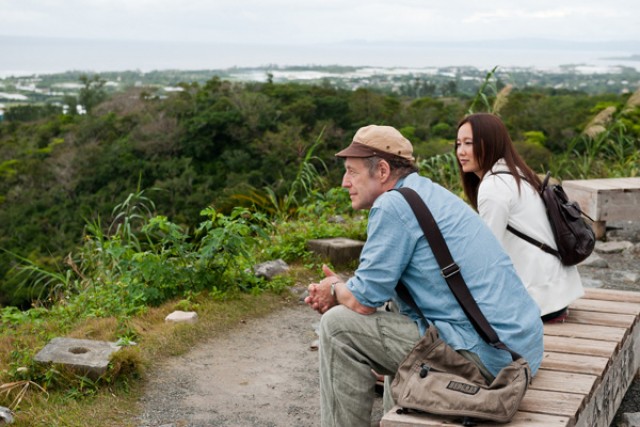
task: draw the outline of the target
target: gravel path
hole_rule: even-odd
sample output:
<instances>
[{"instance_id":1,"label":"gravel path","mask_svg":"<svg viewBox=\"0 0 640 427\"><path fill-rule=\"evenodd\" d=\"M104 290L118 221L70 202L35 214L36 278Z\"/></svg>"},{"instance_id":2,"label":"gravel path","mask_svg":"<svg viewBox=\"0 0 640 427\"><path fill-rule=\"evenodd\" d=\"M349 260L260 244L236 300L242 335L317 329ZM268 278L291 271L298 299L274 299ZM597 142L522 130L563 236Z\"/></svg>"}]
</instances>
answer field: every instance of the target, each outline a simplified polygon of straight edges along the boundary
<instances>
[{"instance_id":1,"label":"gravel path","mask_svg":"<svg viewBox=\"0 0 640 427\"><path fill-rule=\"evenodd\" d=\"M164 361L151 373L146 393L141 402L144 409L136 421L140 427L202 427L206 426L263 427L315 427L319 425L318 370L317 352L310 348L317 337L315 330L321 316L301 303L271 314L267 317L250 321L240 325L227 336L202 343L186 355ZM580 266L580 271L586 286L592 286L640 291L640 224L621 223L607 234L608 240L626 240L636 245L619 253L598 253L600 260L592 266ZM640 412L640 381L633 382L611 427L618 425L624 412ZM372 425L376 425L382 415L381 398L377 397L372 416Z\"/></svg>"}]
</instances>

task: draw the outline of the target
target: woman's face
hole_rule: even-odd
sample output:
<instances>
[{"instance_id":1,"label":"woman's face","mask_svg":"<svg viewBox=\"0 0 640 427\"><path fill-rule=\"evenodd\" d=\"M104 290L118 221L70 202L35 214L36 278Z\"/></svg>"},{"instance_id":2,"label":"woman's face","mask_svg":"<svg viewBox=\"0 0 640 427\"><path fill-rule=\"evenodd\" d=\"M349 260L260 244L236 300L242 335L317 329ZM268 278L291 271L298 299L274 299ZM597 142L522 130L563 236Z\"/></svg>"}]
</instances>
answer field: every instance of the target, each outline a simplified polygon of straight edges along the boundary
<instances>
[{"instance_id":1,"label":"woman's face","mask_svg":"<svg viewBox=\"0 0 640 427\"><path fill-rule=\"evenodd\" d=\"M467 122L458 129L456 144L456 155L464 173L474 173L481 178L482 174L477 158L474 153L473 138L473 132L470 123Z\"/></svg>"}]
</instances>

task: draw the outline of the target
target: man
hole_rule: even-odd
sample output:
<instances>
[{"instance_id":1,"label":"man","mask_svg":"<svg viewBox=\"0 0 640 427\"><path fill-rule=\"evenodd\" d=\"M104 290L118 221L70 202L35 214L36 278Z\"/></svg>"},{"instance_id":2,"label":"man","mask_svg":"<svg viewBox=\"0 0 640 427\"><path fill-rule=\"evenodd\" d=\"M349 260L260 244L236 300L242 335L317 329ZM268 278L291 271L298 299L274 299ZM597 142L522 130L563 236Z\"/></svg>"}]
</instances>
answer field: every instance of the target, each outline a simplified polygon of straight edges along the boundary
<instances>
[{"instance_id":1,"label":"man","mask_svg":"<svg viewBox=\"0 0 640 427\"><path fill-rule=\"evenodd\" d=\"M371 125L358 130L350 146L335 155L346 160L342 186L348 189L353 209L369 209L367 237L355 275L345 283L327 267L323 267L326 277L318 283L311 283L305 302L323 315L320 326L320 348L321 426L369 426L376 379L371 370L384 375L394 375L399 365L424 333L426 326L412 310L398 298L395 289L399 280L404 283L427 319L435 324L442 338L455 349L476 363L485 376L491 378L512 361L508 352L491 347L478 335L448 287L413 212L401 194L390 189L404 187L413 188L428 205L469 288L480 308L503 342L527 360L534 374L542 360L542 324L536 303L531 299L498 241L477 214L459 198L427 178L417 175L411 143L392 127ZM399 308L398 312L376 310L390 300Z\"/></svg>"}]
</instances>

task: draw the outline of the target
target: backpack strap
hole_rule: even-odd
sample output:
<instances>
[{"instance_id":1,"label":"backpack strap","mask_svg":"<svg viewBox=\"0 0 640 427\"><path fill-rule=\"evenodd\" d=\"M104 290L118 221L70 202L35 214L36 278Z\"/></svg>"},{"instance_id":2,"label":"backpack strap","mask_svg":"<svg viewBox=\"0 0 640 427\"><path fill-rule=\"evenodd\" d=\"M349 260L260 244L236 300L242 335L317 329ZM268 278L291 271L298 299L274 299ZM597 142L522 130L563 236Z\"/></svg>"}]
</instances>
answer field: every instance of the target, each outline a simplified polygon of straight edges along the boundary
<instances>
[{"instance_id":1,"label":"backpack strap","mask_svg":"<svg viewBox=\"0 0 640 427\"><path fill-rule=\"evenodd\" d=\"M562 260L560 253L556 250L544 243L522 232L508 224L507 225L506 229L518 237L546 252ZM548 173L544 180L542 186L542 190L547 186L550 174ZM512 175L510 171L499 171L493 172L492 170L491 174L508 174ZM526 178L520 175L521 178L528 182Z\"/></svg>"},{"instance_id":2,"label":"backpack strap","mask_svg":"<svg viewBox=\"0 0 640 427\"><path fill-rule=\"evenodd\" d=\"M460 271L460 267L454 262L445 240L430 210L423 200L412 188L402 187L394 190L400 192L411 207L441 269L441 273L458 302L476 330L483 340L493 347L507 351L511 354L513 361L521 357L518 353L510 349L500 340L497 334L480 309L472 295ZM402 282L399 282L397 288L398 295L410 305L427 324L429 323Z\"/></svg>"},{"instance_id":3,"label":"backpack strap","mask_svg":"<svg viewBox=\"0 0 640 427\"><path fill-rule=\"evenodd\" d=\"M537 247L545 252L555 256L561 259L560 253L556 250L542 242L539 241L516 229L510 225L507 225L506 229L518 237Z\"/></svg>"}]
</instances>

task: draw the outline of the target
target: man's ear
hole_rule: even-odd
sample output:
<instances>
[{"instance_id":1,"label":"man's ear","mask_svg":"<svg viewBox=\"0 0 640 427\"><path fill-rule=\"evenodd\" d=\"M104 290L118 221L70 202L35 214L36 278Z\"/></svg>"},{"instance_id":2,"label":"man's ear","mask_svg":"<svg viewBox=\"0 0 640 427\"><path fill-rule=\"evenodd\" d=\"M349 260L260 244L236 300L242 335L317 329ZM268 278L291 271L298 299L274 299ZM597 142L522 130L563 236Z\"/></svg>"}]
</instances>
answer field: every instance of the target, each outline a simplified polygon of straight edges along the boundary
<instances>
[{"instance_id":1,"label":"man's ear","mask_svg":"<svg viewBox=\"0 0 640 427\"><path fill-rule=\"evenodd\" d=\"M382 183L386 183L390 178L391 173L391 169L389 164L386 160L382 159L378 164L378 171L380 174L380 178Z\"/></svg>"}]
</instances>

